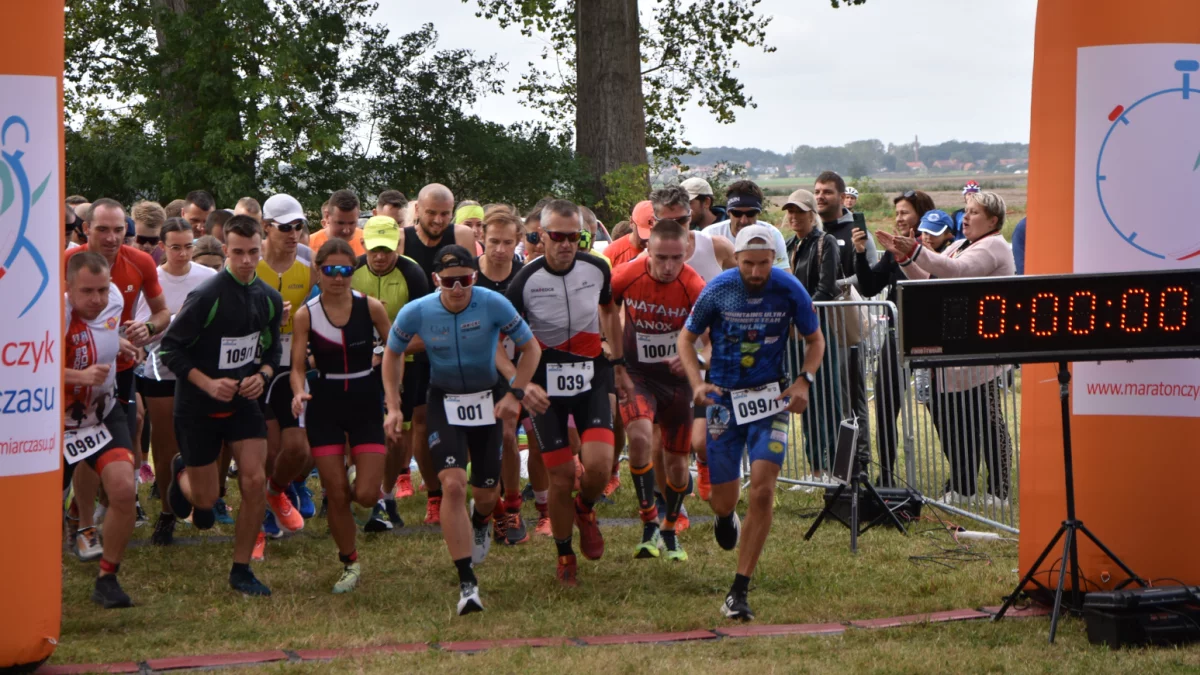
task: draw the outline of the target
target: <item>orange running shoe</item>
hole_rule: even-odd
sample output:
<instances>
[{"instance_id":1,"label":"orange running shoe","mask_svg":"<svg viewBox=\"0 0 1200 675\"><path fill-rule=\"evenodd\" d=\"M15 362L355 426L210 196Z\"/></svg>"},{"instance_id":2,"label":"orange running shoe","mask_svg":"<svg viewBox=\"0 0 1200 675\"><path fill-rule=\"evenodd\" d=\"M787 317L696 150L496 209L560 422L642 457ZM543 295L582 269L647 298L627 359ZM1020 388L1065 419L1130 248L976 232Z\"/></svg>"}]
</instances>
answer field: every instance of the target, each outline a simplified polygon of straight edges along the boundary
<instances>
[{"instance_id":1,"label":"orange running shoe","mask_svg":"<svg viewBox=\"0 0 1200 675\"><path fill-rule=\"evenodd\" d=\"M548 513L548 504L535 504L538 512L538 518L534 533L543 536L552 536L551 522Z\"/></svg>"},{"instance_id":2,"label":"orange running shoe","mask_svg":"<svg viewBox=\"0 0 1200 675\"><path fill-rule=\"evenodd\" d=\"M558 556L556 576L562 586L572 588L578 586L577 577L577 560L575 555Z\"/></svg>"},{"instance_id":3,"label":"orange running shoe","mask_svg":"<svg viewBox=\"0 0 1200 675\"><path fill-rule=\"evenodd\" d=\"M603 494L606 497L610 497L620 486L621 482L619 473L614 473L610 478L604 489Z\"/></svg>"},{"instance_id":4,"label":"orange running shoe","mask_svg":"<svg viewBox=\"0 0 1200 675\"><path fill-rule=\"evenodd\" d=\"M429 525L440 525L440 508L442 499L439 495L438 497L429 497L427 501L427 509L426 516L424 520L424 524Z\"/></svg>"},{"instance_id":5,"label":"orange running shoe","mask_svg":"<svg viewBox=\"0 0 1200 675\"><path fill-rule=\"evenodd\" d=\"M676 526L675 530L677 534L681 534L689 529L690 525L690 521L686 513L681 512L676 522Z\"/></svg>"},{"instance_id":6,"label":"orange running shoe","mask_svg":"<svg viewBox=\"0 0 1200 675\"><path fill-rule=\"evenodd\" d=\"M257 535L251 558L254 561L263 561L265 558L265 549L266 539L265 534L261 529Z\"/></svg>"},{"instance_id":7,"label":"orange running shoe","mask_svg":"<svg viewBox=\"0 0 1200 675\"><path fill-rule=\"evenodd\" d=\"M699 497L704 501L709 501L711 497L711 490L712 488L710 478L709 467L705 464L697 464L697 478L696 485Z\"/></svg>"},{"instance_id":8,"label":"orange running shoe","mask_svg":"<svg viewBox=\"0 0 1200 675\"><path fill-rule=\"evenodd\" d=\"M604 554L604 538L598 526L596 513L594 508L583 511L582 501L577 497L575 505L576 512L575 522L580 534L580 550L588 560L599 560Z\"/></svg>"},{"instance_id":9,"label":"orange running shoe","mask_svg":"<svg viewBox=\"0 0 1200 675\"><path fill-rule=\"evenodd\" d=\"M398 478L396 485L396 499L403 499L414 495L414 491L412 483L411 473L402 473Z\"/></svg>"},{"instance_id":10,"label":"orange running shoe","mask_svg":"<svg viewBox=\"0 0 1200 675\"><path fill-rule=\"evenodd\" d=\"M297 510L293 507L287 494L282 492L274 494L268 488L266 496L268 507L276 517L276 521L282 529L289 533L294 533L304 529L304 519Z\"/></svg>"}]
</instances>

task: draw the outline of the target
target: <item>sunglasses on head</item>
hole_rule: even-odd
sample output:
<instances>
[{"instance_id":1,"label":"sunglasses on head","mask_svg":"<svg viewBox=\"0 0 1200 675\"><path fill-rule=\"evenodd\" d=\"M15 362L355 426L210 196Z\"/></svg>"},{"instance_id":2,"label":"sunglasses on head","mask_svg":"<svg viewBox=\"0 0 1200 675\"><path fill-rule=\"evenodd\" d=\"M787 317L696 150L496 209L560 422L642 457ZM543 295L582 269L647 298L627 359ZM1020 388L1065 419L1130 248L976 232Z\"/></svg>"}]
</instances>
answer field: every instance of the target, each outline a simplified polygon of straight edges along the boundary
<instances>
[{"instance_id":1,"label":"sunglasses on head","mask_svg":"<svg viewBox=\"0 0 1200 675\"><path fill-rule=\"evenodd\" d=\"M444 277L438 274L434 275L440 286L446 289L452 289L458 286L464 288L473 285L477 274L473 272L467 275L463 275Z\"/></svg>"},{"instance_id":2,"label":"sunglasses on head","mask_svg":"<svg viewBox=\"0 0 1200 675\"><path fill-rule=\"evenodd\" d=\"M354 267L351 265L325 265L320 268L322 273L326 276L333 277L341 276L339 277L349 278L354 274Z\"/></svg>"},{"instance_id":3,"label":"sunglasses on head","mask_svg":"<svg viewBox=\"0 0 1200 675\"><path fill-rule=\"evenodd\" d=\"M727 211L730 217L745 218L755 217L761 212L756 209L735 209Z\"/></svg>"},{"instance_id":4,"label":"sunglasses on head","mask_svg":"<svg viewBox=\"0 0 1200 675\"><path fill-rule=\"evenodd\" d=\"M300 221L298 221L291 223L278 223L272 222L272 225L282 233L289 233L293 231L300 231L304 224Z\"/></svg>"},{"instance_id":5,"label":"sunglasses on head","mask_svg":"<svg viewBox=\"0 0 1200 675\"><path fill-rule=\"evenodd\" d=\"M160 241L160 237L156 236L152 236L136 235L136 240L137 244L142 245L157 245Z\"/></svg>"},{"instance_id":6,"label":"sunglasses on head","mask_svg":"<svg viewBox=\"0 0 1200 675\"><path fill-rule=\"evenodd\" d=\"M546 230L546 234L552 242L558 243L565 242L563 241L574 243L579 241L581 237L581 231L567 232L558 232Z\"/></svg>"},{"instance_id":7,"label":"sunglasses on head","mask_svg":"<svg viewBox=\"0 0 1200 675\"><path fill-rule=\"evenodd\" d=\"M901 196L901 198L906 200L914 198L917 194L917 191L913 190L906 190Z\"/></svg>"},{"instance_id":8,"label":"sunglasses on head","mask_svg":"<svg viewBox=\"0 0 1200 675\"><path fill-rule=\"evenodd\" d=\"M540 240L540 236L538 232L529 232L525 234L525 239L527 243L532 244L538 244Z\"/></svg>"}]
</instances>

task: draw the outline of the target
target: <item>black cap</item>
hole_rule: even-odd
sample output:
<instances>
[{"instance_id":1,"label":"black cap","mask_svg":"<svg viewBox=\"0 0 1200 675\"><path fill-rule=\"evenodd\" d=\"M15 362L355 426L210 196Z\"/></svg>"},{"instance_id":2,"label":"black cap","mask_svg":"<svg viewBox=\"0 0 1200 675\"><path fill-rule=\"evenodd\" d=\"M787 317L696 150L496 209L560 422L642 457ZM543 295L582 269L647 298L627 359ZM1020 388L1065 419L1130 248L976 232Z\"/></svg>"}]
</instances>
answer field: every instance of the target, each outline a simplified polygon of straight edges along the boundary
<instances>
[{"instance_id":1,"label":"black cap","mask_svg":"<svg viewBox=\"0 0 1200 675\"><path fill-rule=\"evenodd\" d=\"M475 258L468 250L461 246L457 245L449 245L442 248L437 254L433 267L434 272L439 273L446 268L461 267L466 267L477 271L477 263Z\"/></svg>"}]
</instances>

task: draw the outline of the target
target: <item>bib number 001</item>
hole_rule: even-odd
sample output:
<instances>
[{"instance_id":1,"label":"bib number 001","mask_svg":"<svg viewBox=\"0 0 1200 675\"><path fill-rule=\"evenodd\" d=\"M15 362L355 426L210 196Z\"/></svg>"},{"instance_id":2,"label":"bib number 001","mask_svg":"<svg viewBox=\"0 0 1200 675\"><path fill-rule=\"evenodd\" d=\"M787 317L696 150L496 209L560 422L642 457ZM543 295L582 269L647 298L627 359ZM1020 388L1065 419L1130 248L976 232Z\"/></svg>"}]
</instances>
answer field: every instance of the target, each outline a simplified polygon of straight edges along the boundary
<instances>
[{"instance_id":1,"label":"bib number 001","mask_svg":"<svg viewBox=\"0 0 1200 675\"><path fill-rule=\"evenodd\" d=\"M101 423L93 426L65 432L63 438L64 443L63 448L64 458L68 464L74 464L93 455L111 441L112 437L105 425Z\"/></svg>"},{"instance_id":2,"label":"bib number 001","mask_svg":"<svg viewBox=\"0 0 1200 675\"><path fill-rule=\"evenodd\" d=\"M778 383L771 383L756 388L731 391L731 401L735 419L738 424L743 424L774 415L786 407L786 402L782 400L777 400L780 392Z\"/></svg>"},{"instance_id":3,"label":"bib number 001","mask_svg":"<svg viewBox=\"0 0 1200 675\"><path fill-rule=\"evenodd\" d=\"M546 365L547 387L548 396L571 396L588 391L592 388L592 381L594 374L594 364L590 362L583 362L579 363L552 363Z\"/></svg>"},{"instance_id":4,"label":"bib number 001","mask_svg":"<svg viewBox=\"0 0 1200 675\"><path fill-rule=\"evenodd\" d=\"M488 390L481 392L455 395L447 394L444 398L444 405L447 418L452 426L489 426L495 424L493 393Z\"/></svg>"}]
</instances>

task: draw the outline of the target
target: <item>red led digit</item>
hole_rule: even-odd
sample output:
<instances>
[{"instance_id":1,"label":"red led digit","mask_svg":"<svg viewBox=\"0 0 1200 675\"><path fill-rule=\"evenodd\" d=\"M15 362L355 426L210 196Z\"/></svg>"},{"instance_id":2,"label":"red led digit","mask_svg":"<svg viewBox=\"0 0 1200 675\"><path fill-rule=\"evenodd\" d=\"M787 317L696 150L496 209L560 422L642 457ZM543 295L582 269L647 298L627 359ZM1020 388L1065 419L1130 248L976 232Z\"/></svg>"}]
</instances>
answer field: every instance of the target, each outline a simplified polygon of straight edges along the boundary
<instances>
[{"instance_id":1,"label":"red led digit","mask_svg":"<svg viewBox=\"0 0 1200 675\"><path fill-rule=\"evenodd\" d=\"M1179 332L1187 325L1188 317L1187 311L1189 304L1189 292L1185 287L1173 286L1162 291L1160 299L1160 308L1158 324L1160 329L1167 332ZM1169 296L1178 299L1178 306L1173 302L1169 302Z\"/></svg>"},{"instance_id":2,"label":"red led digit","mask_svg":"<svg viewBox=\"0 0 1200 675\"><path fill-rule=\"evenodd\" d=\"M1030 321L1030 331L1034 336L1043 337L1051 336L1058 331L1058 320L1059 300L1055 294L1047 292L1037 293L1031 302ZM1050 317L1043 317L1039 323L1039 311L1043 311L1049 302Z\"/></svg>"},{"instance_id":3,"label":"red led digit","mask_svg":"<svg viewBox=\"0 0 1200 675\"><path fill-rule=\"evenodd\" d=\"M1097 298L1094 293L1087 291L1078 291L1070 295L1068 308L1067 331L1073 335L1087 335L1093 332L1096 326L1096 316ZM1086 322L1086 328L1080 326Z\"/></svg>"},{"instance_id":4,"label":"red led digit","mask_svg":"<svg viewBox=\"0 0 1200 675\"><path fill-rule=\"evenodd\" d=\"M1145 330L1148 320L1148 310L1150 306L1150 295L1144 288L1127 289L1121 298L1121 312L1120 329L1126 332L1137 333ZM1141 298L1140 323L1134 324L1129 321L1130 315L1130 298Z\"/></svg>"},{"instance_id":5,"label":"red led digit","mask_svg":"<svg viewBox=\"0 0 1200 675\"><path fill-rule=\"evenodd\" d=\"M1006 318L1007 302L1001 295L986 295L979 301L979 309L978 334L984 339L995 339L1001 337L1006 329ZM987 327L988 322L994 324L995 330L990 332ZM989 303L996 312L988 314Z\"/></svg>"}]
</instances>

